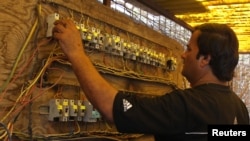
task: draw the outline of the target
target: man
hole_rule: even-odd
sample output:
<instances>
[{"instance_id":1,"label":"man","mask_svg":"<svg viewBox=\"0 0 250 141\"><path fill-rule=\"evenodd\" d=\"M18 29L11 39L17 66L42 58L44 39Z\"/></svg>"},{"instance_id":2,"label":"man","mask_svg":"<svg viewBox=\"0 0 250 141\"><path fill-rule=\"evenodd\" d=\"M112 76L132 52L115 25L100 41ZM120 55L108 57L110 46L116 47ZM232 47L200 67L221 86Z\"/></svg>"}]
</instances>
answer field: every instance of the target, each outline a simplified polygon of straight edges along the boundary
<instances>
[{"instance_id":1,"label":"man","mask_svg":"<svg viewBox=\"0 0 250 141\"><path fill-rule=\"evenodd\" d=\"M71 63L74 71L84 92L88 99L109 122L114 122L119 132L154 134L157 141L174 140L185 140L196 141L207 140L207 124L249 124L249 116L245 105L241 100L227 85L228 81L232 80L234 74L234 70L238 62L238 41L236 35L228 26L221 24L205 24L196 27L188 44L187 49L182 55L184 62L182 73L190 83L192 88L181 90L175 90L167 94L153 98L141 97L131 94L120 92L114 88L100 75L84 52L82 41L80 34L71 20L60 20L55 22L55 26L53 30L53 35L58 41L68 59Z\"/></svg>"}]
</instances>

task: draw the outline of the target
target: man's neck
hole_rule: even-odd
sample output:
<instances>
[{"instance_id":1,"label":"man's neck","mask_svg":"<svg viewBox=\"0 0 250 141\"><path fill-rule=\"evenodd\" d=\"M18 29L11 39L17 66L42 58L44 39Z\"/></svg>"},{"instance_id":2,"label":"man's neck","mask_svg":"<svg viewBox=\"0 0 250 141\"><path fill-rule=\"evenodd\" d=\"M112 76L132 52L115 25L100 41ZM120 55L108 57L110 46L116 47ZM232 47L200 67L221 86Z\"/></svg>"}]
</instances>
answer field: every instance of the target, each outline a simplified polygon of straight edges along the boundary
<instances>
[{"instance_id":1,"label":"man's neck","mask_svg":"<svg viewBox=\"0 0 250 141\"><path fill-rule=\"evenodd\" d=\"M191 83L191 87L194 87L199 85L211 83L221 85L227 86L228 84L228 82L221 81L216 77L213 75L207 75L198 80L194 83Z\"/></svg>"}]
</instances>

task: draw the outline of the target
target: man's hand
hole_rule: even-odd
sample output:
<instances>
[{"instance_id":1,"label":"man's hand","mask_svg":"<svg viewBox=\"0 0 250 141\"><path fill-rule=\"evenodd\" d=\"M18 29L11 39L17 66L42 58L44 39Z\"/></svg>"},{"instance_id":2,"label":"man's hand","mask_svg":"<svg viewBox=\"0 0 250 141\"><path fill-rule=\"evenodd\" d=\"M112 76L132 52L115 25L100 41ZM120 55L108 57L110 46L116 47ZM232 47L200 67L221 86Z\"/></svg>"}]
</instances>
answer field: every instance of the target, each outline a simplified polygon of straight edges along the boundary
<instances>
[{"instance_id":1,"label":"man's hand","mask_svg":"<svg viewBox=\"0 0 250 141\"><path fill-rule=\"evenodd\" d=\"M57 20L54 24L53 33L53 37L58 40L59 43L62 48L63 51L69 59L72 57L74 57L77 53L84 52L80 31L76 28L76 26L72 20L70 19L63 19L61 20Z\"/></svg>"}]
</instances>

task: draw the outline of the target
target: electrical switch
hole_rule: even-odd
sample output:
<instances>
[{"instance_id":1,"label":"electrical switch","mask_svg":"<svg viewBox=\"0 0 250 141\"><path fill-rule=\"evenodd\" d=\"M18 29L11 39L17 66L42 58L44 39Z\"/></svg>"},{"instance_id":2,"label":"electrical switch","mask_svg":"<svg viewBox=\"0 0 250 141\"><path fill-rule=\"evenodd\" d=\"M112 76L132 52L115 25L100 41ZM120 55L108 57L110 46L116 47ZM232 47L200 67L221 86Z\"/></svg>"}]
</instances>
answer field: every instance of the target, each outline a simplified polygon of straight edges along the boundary
<instances>
[{"instance_id":1,"label":"electrical switch","mask_svg":"<svg viewBox=\"0 0 250 141\"><path fill-rule=\"evenodd\" d=\"M76 101L77 105L77 110L78 108L77 113L77 121L83 121L83 119L85 112L86 109L84 105L82 100L78 100Z\"/></svg>"},{"instance_id":2,"label":"electrical switch","mask_svg":"<svg viewBox=\"0 0 250 141\"><path fill-rule=\"evenodd\" d=\"M75 120L76 116L77 118L78 108L76 104L75 105L75 100L69 100L69 120Z\"/></svg>"},{"instance_id":3,"label":"electrical switch","mask_svg":"<svg viewBox=\"0 0 250 141\"><path fill-rule=\"evenodd\" d=\"M68 121L69 117L69 100L67 99L61 99L62 111L62 116L58 119L61 121Z\"/></svg>"},{"instance_id":4,"label":"electrical switch","mask_svg":"<svg viewBox=\"0 0 250 141\"><path fill-rule=\"evenodd\" d=\"M62 111L63 107L60 102L60 99L51 99L49 102L49 121L59 121L59 119L62 115Z\"/></svg>"},{"instance_id":5,"label":"electrical switch","mask_svg":"<svg viewBox=\"0 0 250 141\"><path fill-rule=\"evenodd\" d=\"M57 20L59 20L59 14L58 13L55 13L48 15L46 20L47 22L47 30L46 37L52 37L52 31L54 26L54 22Z\"/></svg>"}]
</instances>

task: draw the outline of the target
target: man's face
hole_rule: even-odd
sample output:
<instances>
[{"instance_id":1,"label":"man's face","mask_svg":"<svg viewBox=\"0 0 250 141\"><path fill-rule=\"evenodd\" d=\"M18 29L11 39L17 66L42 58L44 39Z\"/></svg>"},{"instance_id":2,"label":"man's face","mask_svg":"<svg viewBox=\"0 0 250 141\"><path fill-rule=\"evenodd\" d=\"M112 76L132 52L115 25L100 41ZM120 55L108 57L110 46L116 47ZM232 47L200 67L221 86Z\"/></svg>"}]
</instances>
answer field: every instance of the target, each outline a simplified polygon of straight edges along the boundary
<instances>
[{"instance_id":1,"label":"man's face","mask_svg":"<svg viewBox=\"0 0 250 141\"><path fill-rule=\"evenodd\" d=\"M199 77L200 72L199 65L199 59L196 58L197 54L198 54L199 50L197 43L198 36L200 35L200 31L198 30L192 34L192 35L187 46L187 48L186 50L181 56L183 60L183 64L182 75L186 77L187 79L191 84L196 82Z\"/></svg>"}]
</instances>

